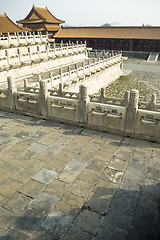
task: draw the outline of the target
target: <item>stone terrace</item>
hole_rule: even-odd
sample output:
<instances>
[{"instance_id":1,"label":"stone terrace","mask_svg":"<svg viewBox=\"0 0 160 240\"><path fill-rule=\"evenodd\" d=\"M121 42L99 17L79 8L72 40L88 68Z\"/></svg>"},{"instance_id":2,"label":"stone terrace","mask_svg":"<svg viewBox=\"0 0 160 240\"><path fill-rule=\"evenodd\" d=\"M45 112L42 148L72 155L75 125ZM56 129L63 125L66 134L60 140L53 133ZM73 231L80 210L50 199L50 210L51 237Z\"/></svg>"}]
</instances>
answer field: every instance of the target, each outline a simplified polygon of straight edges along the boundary
<instances>
[{"instance_id":1,"label":"stone terrace","mask_svg":"<svg viewBox=\"0 0 160 240\"><path fill-rule=\"evenodd\" d=\"M159 160L160 152L160 145L151 142L147 142L90 130L35 118L7 113L0 111L0 140L1 144L0 163L0 239L8 240L9 239L26 239L49 240L53 239L74 240L123 240L149 240L154 239L158 220L158 203L160 196L159 174L160 166Z\"/></svg>"}]
</instances>

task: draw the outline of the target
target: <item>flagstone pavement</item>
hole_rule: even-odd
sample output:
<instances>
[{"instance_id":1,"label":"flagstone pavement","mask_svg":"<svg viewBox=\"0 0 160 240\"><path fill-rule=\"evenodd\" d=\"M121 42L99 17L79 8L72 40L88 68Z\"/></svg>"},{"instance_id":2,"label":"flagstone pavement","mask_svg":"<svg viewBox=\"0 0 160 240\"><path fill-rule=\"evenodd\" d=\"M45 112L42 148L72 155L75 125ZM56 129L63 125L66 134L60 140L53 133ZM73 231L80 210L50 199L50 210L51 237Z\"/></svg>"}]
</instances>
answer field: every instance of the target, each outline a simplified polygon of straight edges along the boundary
<instances>
[{"instance_id":1,"label":"flagstone pavement","mask_svg":"<svg viewBox=\"0 0 160 240\"><path fill-rule=\"evenodd\" d=\"M67 240L150 240L154 239L158 221L158 205L160 197L160 144L128 138L101 132L35 118L8 113L1 111L0 114L0 240L29 240L56 240L60 239Z\"/></svg>"}]
</instances>

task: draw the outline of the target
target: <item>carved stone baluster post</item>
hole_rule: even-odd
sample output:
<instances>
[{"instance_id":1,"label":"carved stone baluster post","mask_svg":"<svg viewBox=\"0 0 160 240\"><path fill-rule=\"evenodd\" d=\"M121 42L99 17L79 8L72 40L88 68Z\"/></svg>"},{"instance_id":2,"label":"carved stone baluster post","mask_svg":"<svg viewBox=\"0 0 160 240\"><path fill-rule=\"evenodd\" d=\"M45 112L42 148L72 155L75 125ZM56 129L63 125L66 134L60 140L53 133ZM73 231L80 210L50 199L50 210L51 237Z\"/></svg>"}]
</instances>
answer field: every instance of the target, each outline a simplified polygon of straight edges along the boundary
<instances>
[{"instance_id":1,"label":"carved stone baluster post","mask_svg":"<svg viewBox=\"0 0 160 240\"><path fill-rule=\"evenodd\" d=\"M48 101L47 103L48 95L48 86L46 81L40 81L40 99L39 97L40 101L40 105L41 111L42 116L46 117L48 114Z\"/></svg>"},{"instance_id":2,"label":"carved stone baluster post","mask_svg":"<svg viewBox=\"0 0 160 240\"><path fill-rule=\"evenodd\" d=\"M55 40L53 44L54 52L55 57L56 55L56 45Z\"/></svg>"},{"instance_id":3,"label":"carved stone baluster post","mask_svg":"<svg viewBox=\"0 0 160 240\"><path fill-rule=\"evenodd\" d=\"M78 64L75 64L76 74L77 79L78 77Z\"/></svg>"},{"instance_id":4,"label":"carved stone baluster post","mask_svg":"<svg viewBox=\"0 0 160 240\"><path fill-rule=\"evenodd\" d=\"M41 56L39 55L41 55L40 52L41 54L40 47L41 46L37 46L38 55L39 61L40 59Z\"/></svg>"},{"instance_id":5,"label":"carved stone baluster post","mask_svg":"<svg viewBox=\"0 0 160 240\"><path fill-rule=\"evenodd\" d=\"M81 52L83 52L83 45L82 41L80 42L81 46Z\"/></svg>"},{"instance_id":6,"label":"carved stone baluster post","mask_svg":"<svg viewBox=\"0 0 160 240\"><path fill-rule=\"evenodd\" d=\"M100 91L101 92L100 95L100 102L103 103L104 103L105 95L105 88L101 88Z\"/></svg>"},{"instance_id":7,"label":"carved stone baluster post","mask_svg":"<svg viewBox=\"0 0 160 240\"><path fill-rule=\"evenodd\" d=\"M51 70L49 73L51 86L52 88L53 82L53 74Z\"/></svg>"},{"instance_id":8,"label":"carved stone baluster post","mask_svg":"<svg viewBox=\"0 0 160 240\"><path fill-rule=\"evenodd\" d=\"M79 122L82 123L86 123L87 115L87 110L88 100L87 87L85 85L81 85L79 88Z\"/></svg>"},{"instance_id":9,"label":"carved stone baluster post","mask_svg":"<svg viewBox=\"0 0 160 240\"><path fill-rule=\"evenodd\" d=\"M70 66L68 66L69 79L70 81L71 77L71 73Z\"/></svg>"},{"instance_id":10,"label":"carved stone baluster post","mask_svg":"<svg viewBox=\"0 0 160 240\"><path fill-rule=\"evenodd\" d=\"M18 46L20 42L20 40L19 33L17 31L17 36Z\"/></svg>"},{"instance_id":11,"label":"carved stone baluster post","mask_svg":"<svg viewBox=\"0 0 160 240\"><path fill-rule=\"evenodd\" d=\"M60 82L63 86L63 77L62 68L59 69L60 78Z\"/></svg>"},{"instance_id":12,"label":"carved stone baluster post","mask_svg":"<svg viewBox=\"0 0 160 240\"><path fill-rule=\"evenodd\" d=\"M124 107L128 107L129 103L130 96L130 92L128 91L125 92L125 93L123 105Z\"/></svg>"},{"instance_id":13,"label":"carved stone baluster post","mask_svg":"<svg viewBox=\"0 0 160 240\"><path fill-rule=\"evenodd\" d=\"M68 48L68 43L66 43L66 51L67 51L66 55L68 56L69 55Z\"/></svg>"},{"instance_id":14,"label":"carved stone baluster post","mask_svg":"<svg viewBox=\"0 0 160 240\"><path fill-rule=\"evenodd\" d=\"M94 69L95 72L96 70L96 66L95 61L96 61L94 57L93 59Z\"/></svg>"},{"instance_id":15,"label":"carved stone baluster post","mask_svg":"<svg viewBox=\"0 0 160 240\"><path fill-rule=\"evenodd\" d=\"M7 33L8 41L9 46L11 44L11 40L9 32Z\"/></svg>"},{"instance_id":16,"label":"carved stone baluster post","mask_svg":"<svg viewBox=\"0 0 160 240\"><path fill-rule=\"evenodd\" d=\"M30 46L28 47L29 59L32 60L31 47Z\"/></svg>"},{"instance_id":17,"label":"carved stone baluster post","mask_svg":"<svg viewBox=\"0 0 160 240\"><path fill-rule=\"evenodd\" d=\"M46 36L48 42L48 31L46 31Z\"/></svg>"},{"instance_id":18,"label":"carved stone baluster post","mask_svg":"<svg viewBox=\"0 0 160 240\"><path fill-rule=\"evenodd\" d=\"M50 46L46 45L46 57L48 61L49 55L49 47Z\"/></svg>"},{"instance_id":19,"label":"carved stone baluster post","mask_svg":"<svg viewBox=\"0 0 160 240\"><path fill-rule=\"evenodd\" d=\"M6 49L5 51L7 58L7 62L9 66L10 63L10 56L9 49Z\"/></svg>"},{"instance_id":20,"label":"carved stone baluster post","mask_svg":"<svg viewBox=\"0 0 160 240\"><path fill-rule=\"evenodd\" d=\"M101 65L100 58L98 58L98 68L101 69Z\"/></svg>"},{"instance_id":21,"label":"carved stone baluster post","mask_svg":"<svg viewBox=\"0 0 160 240\"><path fill-rule=\"evenodd\" d=\"M59 83L58 95L59 97L63 97L63 87L62 83Z\"/></svg>"},{"instance_id":22,"label":"carved stone baluster post","mask_svg":"<svg viewBox=\"0 0 160 240\"><path fill-rule=\"evenodd\" d=\"M74 55L74 43L72 41L72 55Z\"/></svg>"},{"instance_id":23,"label":"carved stone baluster post","mask_svg":"<svg viewBox=\"0 0 160 240\"><path fill-rule=\"evenodd\" d=\"M28 79L24 79L24 92L28 92L27 88L28 86Z\"/></svg>"},{"instance_id":24,"label":"carved stone baluster post","mask_svg":"<svg viewBox=\"0 0 160 240\"><path fill-rule=\"evenodd\" d=\"M40 40L42 44L42 32L40 30Z\"/></svg>"},{"instance_id":25,"label":"carved stone baluster post","mask_svg":"<svg viewBox=\"0 0 160 240\"><path fill-rule=\"evenodd\" d=\"M149 105L149 110L154 111L156 111L156 94L152 94L151 101Z\"/></svg>"},{"instance_id":26,"label":"carved stone baluster post","mask_svg":"<svg viewBox=\"0 0 160 240\"><path fill-rule=\"evenodd\" d=\"M95 52L95 58L97 58L98 54L96 49Z\"/></svg>"},{"instance_id":27,"label":"carved stone baluster post","mask_svg":"<svg viewBox=\"0 0 160 240\"><path fill-rule=\"evenodd\" d=\"M87 46L87 42L85 40L84 45L85 43L85 49Z\"/></svg>"},{"instance_id":28,"label":"carved stone baluster post","mask_svg":"<svg viewBox=\"0 0 160 240\"><path fill-rule=\"evenodd\" d=\"M63 54L63 41L61 41L60 48L61 49L60 51L61 53L61 57Z\"/></svg>"},{"instance_id":29,"label":"carved stone baluster post","mask_svg":"<svg viewBox=\"0 0 160 240\"><path fill-rule=\"evenodd\" d=\"M78 47L78 41L76 41L77 51L78 54L78 49L79 45Z\"/></svg>"},{"instance_id":30,"label":"carved stone baluster post","mask_svg":"<svg viewBox=\"0 0 160 240\"><path fill-rule=\"evenodd\" d=\"M18 48L17 50L19 58L20 63L21 61L22 52L21 54L21 48Z\"/></svg>"},{"instance_id":31,"label":"carved stone baluster post","mask_svg":"<svg viewBox=\"0 0 160 240\"><path fill-rule=\"evenodd\" d=\"M102 57L103 63L103 68L105 68L105 60L104 56Z\"/></svg>"},{"instance_id":32,"label":"carved stone baluster post","mask_svg":"<svg viewBox=\"0 0 160 240\"><path fill-rule=\"evenodd\" d=\"M139 95L139 91L134 89L130 91L130 96L129 103L126 113L126 129L125 131L130 133L134 133L135 131L136 119L138 108Z\"/></svg>"},{"instance_id":33,"label":"carved stone baluster post","mask_svg":"<svg viewBox=\"0 0 160 240\"><path fill-rule=\"evenodd\" d=\"M41 74L38 74L38 82L42 81L42 79Z\"/></svg>"},{"instance_id":34,"label":"carved stone baluster post","mask_svg":"<svg viewBox=\"0 0 160 240\"><path fill-rule=\"evenodd\" d=\"M15 101L15 94L16 90L15 83L13 78L9 76L8 78L7 76L8 90L8 95L9 107L11 110L15 110L16 106Z\"/></svg>"},{"instance_id":35,"label":"carved stone baluster post","mask_svg":"<svg viewBox=\"0 0 160 240\"><path fill-rule=\"evenodd\" d=\"M26 32L25 30L25 36L26 42L28 45L28 43L27 30Z\"/></svg>"},{"instance_id":36,"label":"carved stone baluster post","mask_svg":"<svg viewBox=\"0 0 160 240\"><path fill-rule=\"evenodd\" d=\"M33 39L35 45L35 32L33 30Z\"/></svg>"},{"instance_id":37,"label":"carved stone baluster post","mask_svg":"<svg viewBox=\"0 0 160 240\"><path fill-rule=\"evenodd\" d=\"M111 57L115 56L114 55L113 49L111 52Z\"/></svg>"},{"instance_id":38,"label":"carved stone baluster post","mask_svg":"<svg viewBox=\"0 0 160 240\"><path fill-rule=\"evenodd\" d=\"M83 74L85 77L85 66L84 62L82 62Z\"/></svg>"}]
</instances>

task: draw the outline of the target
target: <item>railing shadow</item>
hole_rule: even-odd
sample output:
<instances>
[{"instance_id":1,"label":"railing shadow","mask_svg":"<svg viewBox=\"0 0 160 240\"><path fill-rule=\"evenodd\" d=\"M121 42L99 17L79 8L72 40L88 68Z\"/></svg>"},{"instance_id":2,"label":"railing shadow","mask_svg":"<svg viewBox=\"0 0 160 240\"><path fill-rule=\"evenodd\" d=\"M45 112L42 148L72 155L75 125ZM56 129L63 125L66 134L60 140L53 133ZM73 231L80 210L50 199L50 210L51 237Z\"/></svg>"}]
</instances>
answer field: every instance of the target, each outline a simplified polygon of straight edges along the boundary
<instances>
[{"instance_id":1,"label":"railing shadow","mask_svg":"<svg viewBox=\"0 0 160 240\"><path fill-rule=\"evenodd\" d=\"M160 184L143 186L138 187L135 182L135 190L131 190L115 187L108 188L102 187L97 187L89 199L79 208L74 208L68 212L64 212L60 210L52 200L55 197L48 194L43 193L31 202L26 210L21 216L13 217L13 225L5 235L0 237L0 240L34 239L39 240L62 239L85 240L81 235L77 235L72 233L73 226L90 237L87 239L102 240L153 240L158 239L157 230L159 214L158 208L160 195Z\"/></svg>"}]
</instances>

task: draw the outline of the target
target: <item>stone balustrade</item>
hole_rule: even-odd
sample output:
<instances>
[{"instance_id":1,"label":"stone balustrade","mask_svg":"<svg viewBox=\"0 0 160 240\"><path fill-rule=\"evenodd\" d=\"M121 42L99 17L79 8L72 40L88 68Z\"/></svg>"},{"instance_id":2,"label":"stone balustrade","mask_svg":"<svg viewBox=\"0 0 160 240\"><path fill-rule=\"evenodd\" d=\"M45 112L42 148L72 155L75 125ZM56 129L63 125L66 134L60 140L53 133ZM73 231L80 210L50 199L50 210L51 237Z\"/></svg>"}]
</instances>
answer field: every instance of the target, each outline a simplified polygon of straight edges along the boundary
<instances>
[{"instance_id":1,"label":"stone balustrade","mask_svg":"<svg viewBox=\"0 0 160 240\"><path fill-rule=\"evenodd\" d=\"M38 35L35 35L35 33L31 34L31 32L26 32L22 33L14 32L16 33L12 34L9 33L4 36L1 35L0 40L0 48L6 48L17 47L31 45L46 43L48 42L48 34L46 31L46 35L42 35L42 34L40 31Z\"/></svg>"},{"instance_id":2,"label":"stone balustrade","mask_svg":"<svg viewBox=\"0 0 160 240\"><path fill-rule=\"evenodd\" d=\"M74 64L67 65L62 68L57 68L52 71L50 71L50 77L46 79L42 79L44 80L48 83L48 87L50 88L54 87L58 87L60 83L62 84L62 88L64 89L68 89L75 92L77 88L77 92L78 91L78 87L81 83L85 81L86 82L93 77L92 81L96 82L96 77L97 77L103 72L110 72L111 68L114 69L115 66L118 65L119 71L117 71L118 75L118 77L115 73L115 78L112 80L116 80L119 76L120 75L121 54L119 55L114 55L113 57L106 59L105 58L101 59L100 58L96 59L89 59L85 61L78 62ZM35 83L31 85L27 85L27 86L26 90L31 91L36 91L36 88L40 88L38 83ZM105 78L100 80L98 79L99 83L101 80L104 87L105 86L107 82ZM55 72L59 72L58 74L54 74L54 70ZM96 90L97 92L100 87L97 87ZM41 79L41 75L39 75L39 79ZM93 91L94 91L95 93L95 87ZM89 88L92 89L92 86Z\"/></svg>"},{"instance_id":3,"label":"stone balustrade","mask_svg":"<svg viewBox=\"0 0 160 240\"><path fill-rule=\"evenodd\" d=\"M128 91L125 92L124 97L123 99L119 98L116 98L106 97L105 93L105 89L101 87L100 94L94 95L95 94L89 95L89 97L91 102L102 103L114 105L119 106L128 106L129 102L129 96L130 92ZM156 94L152 94L150 102L146 102L138 101L138 108L144 110L149 110L157 112L160 112L160 103L159 105L156 101Z\"/></svg>"},{"instance_id":4,"label":"stone balustrade","mask_svg":"<svg viewBox=\"0 0 160 240\"><path fill-rule=\"evenodd\" d=\"M122 51L116 51L116 52L112 50L113 51L109 50L88 50L88 56L91 58L103 58L101 57L109 58L116 54L122 54Z\"/></svg>"},{"instance_id":5,"label":"stone balustrade","mask_svg":"<svg viewBox=\"0 0 160 240\"><path fill-rule=\"evenodd\" d=\"M40 81L40 88L38 93L34 93L18 92L15 87L14 80L10 77L8 77L8 89L4 90L0 90L0 109L32 116L36 116L48 119L67 123L89 128L132 137L142 139L146 139L152 141L160 142L160 112L153 111L149 110L139 109L139 92L136 90L132 90L126 94L125 101L129 103L124 106L119 106L98 102L91 102L88 93L87 86L81 85L78 93L63 92L61 87L56 91L49 90L46 81ZM152 101L148 104L151 106L155 105L155 96L152 96Z\"/></svg>"},{"instance_id":6,"label":"stone balustrade","mask_svg":"<svg viewBox=\"0 0 160 240\"><path fill-rule=\"evenodd\" d=\"M50 60L54 60L58 58L66 57L70 55L80 54L85 52L85 44L79 43L66 47L66 44L60 44L60 46L53 45L56 47L52 49L51 49L48 42L42 44L42 40L37 46L34 41L33 45L27 46L24 45L20 47L14 47L10 48L0 49L0 72L6 71L11 69L20 68L24 66L31 65L43 62L46 62ZM35 35L34 37L35 41L37 39L43 39L43 36L39 36ZM21 37L24 38L24 36ZM28 40L28 35L27 38ZM1 45L1 40L0 43Z\"/></svg>"},{"instance_id":7,"label":"stone balustrade","mask_svg":"<svg viewBox=\"0 0 160 240\"><path fill-rule=\"evenodd\" d=\"M18 68L22 66L39 63L45 61L53 60L57 58L67 56L69 55L69 51L62 45L61 48L49 49L48 45L44 44L41 44L41 45L15 48L5 49L0 50L0 71L4 71L13 68ZM79 46L75 45L71 48L75 51L72 51L72 55L80 53L83 53L85 50L85 46L81 44L77 45Z\"/></svg>"}]
</instances>

